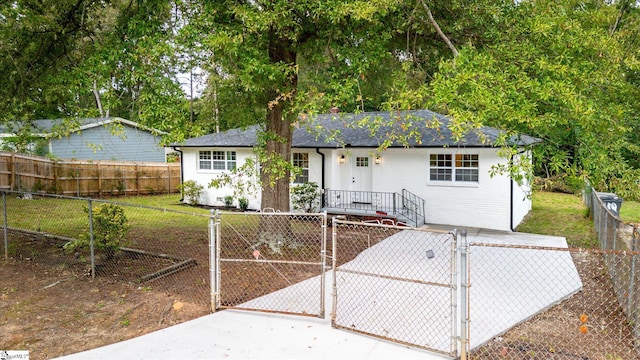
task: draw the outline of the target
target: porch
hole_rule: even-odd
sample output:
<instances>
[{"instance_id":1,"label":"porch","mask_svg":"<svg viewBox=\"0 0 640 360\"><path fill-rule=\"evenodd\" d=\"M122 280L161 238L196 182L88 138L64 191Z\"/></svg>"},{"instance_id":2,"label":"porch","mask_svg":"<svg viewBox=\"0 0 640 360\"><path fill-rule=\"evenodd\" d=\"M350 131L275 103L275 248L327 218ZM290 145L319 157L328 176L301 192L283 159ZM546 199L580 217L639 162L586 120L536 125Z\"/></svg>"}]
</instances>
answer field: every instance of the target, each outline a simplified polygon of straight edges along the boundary
<instances>
[{"instance_id":1,"label":"porch","mask_svg":"<svg viewBox=\"0 0 640 360\"><path fill-rule=\"evenodd\" d=\"M350 215L362 217L370 217L381 222L399 223L411 226L422 226L425 222L425 200L403 188L402 193L390 192L359 191L324 189L322 196L321 211L326 211L331 214Z\"/></svg>"}]
</instances>

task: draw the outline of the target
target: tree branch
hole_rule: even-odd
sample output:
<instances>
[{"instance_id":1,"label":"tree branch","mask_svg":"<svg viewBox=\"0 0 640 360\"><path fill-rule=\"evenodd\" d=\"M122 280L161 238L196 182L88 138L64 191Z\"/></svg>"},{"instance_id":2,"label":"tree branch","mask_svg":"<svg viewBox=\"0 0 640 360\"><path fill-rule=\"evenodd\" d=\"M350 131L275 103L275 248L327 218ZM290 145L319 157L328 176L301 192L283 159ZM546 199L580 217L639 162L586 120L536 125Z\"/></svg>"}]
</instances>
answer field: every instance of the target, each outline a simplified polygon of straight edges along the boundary
<instances>
[{"instance_id":1,"label":"tree branch","mask_svg":"<svg viewBox=\"0 0 640 360\"><path fill-rule=\"evenodd\" d=\"M425 9L431 23L434 27L436 31L441 38L447 45L453 53L455 58L456 57L460 54L459 53L455 46L441 29L438 24L435 20L428 6L424 1L425 0L420 0L420 1L422 5Z\"/></svg>"},{"instance_id":2,"label":"tree branch","mask_svg":"<svg viewBox=\"0 0 640 360\"><path fill-rule=\"evenodd\" d=\"M100 114L100 117L104 117L104 114L102 105L100 97L100 95L97 88L97 84L96 80L94 80L93 85L93 89L92 89L96 102L96 104Z\"/></svg>"}]
</instances>

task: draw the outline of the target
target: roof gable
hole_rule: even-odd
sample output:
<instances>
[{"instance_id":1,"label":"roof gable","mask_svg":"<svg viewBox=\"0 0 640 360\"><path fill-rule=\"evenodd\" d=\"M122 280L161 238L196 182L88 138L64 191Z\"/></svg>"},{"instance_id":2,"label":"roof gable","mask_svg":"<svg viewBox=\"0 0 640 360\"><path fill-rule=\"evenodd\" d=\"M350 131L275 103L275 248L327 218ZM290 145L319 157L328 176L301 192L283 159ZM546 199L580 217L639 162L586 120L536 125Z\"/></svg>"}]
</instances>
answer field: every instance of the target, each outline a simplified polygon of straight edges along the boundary
<instances>
[{"instance_id":1,"label":"roof gable","mask_svg":"<svg viewBox=\"0 0 640 360\"><path fill-rule=\"evenodd\" d=\"M462 140L456 142L449 127L450 117L427 110L415 110L398 112L370 112L355 114L323 114L308 122L301 122L293 131L292 148L328 148L351 147L374 148L379 147L387 139L391 139L390 147L451 147L455 146L478 147L495 147L495 141L504 133L496 128L484 127L467 133ZM170 146L197 147L252 147L256 145L260 126L256 125L241 129L234 129L189 139L182 144L173 144ZM514 145L524 146L536 143L540 140L526 135L511 138ZM367 126L357 126L365 121L371 121L376 125L374 130ZM405 142L397 139L392 134L403 134Z\"/></svg>"},{"instance_id":2,"label":"roof gable","mask_svg":"<svg viewBox=\"0 0 640 360\"><path fill-rule=\"evenodd\" d=\"M101 118L82 118L78 119L73 128L69 129L71 133L79 132L85 130L111 124L119 124L150 132L155 135L162 135L167 133L148 127L133 121L117 117L103 117ZM34 135L44 137L58 127L68 125L64 123L62 119L39 119L32 122L34 129ZM0 132L6 133L15 131L15 127L21 125L13 123L14 126L0 126Z\"/></svg>"}]
</instances>

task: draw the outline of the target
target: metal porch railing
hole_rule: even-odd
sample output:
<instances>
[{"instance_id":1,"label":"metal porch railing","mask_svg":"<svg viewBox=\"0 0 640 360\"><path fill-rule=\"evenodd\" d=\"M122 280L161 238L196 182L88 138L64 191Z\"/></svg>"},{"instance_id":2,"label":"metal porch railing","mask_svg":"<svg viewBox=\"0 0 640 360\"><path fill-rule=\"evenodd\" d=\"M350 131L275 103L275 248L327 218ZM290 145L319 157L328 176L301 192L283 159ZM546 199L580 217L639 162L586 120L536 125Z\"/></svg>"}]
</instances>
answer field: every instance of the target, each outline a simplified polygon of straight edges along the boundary
<instances>
[{"instance_id":1,"label":"metal porch railing","mask_svg":"<svg viewBox=\"0 0 640 360\"><path fill-rule=\"evenodd\" d=\"M358 215L370 215L388 217L393 217L400 221L406 222L411 225L418 226L425 223L425 200L405 189L401 193L391 192L337 190L325 189L322 196L322 208L329 212Z\"/></svg>"}]
</instances>

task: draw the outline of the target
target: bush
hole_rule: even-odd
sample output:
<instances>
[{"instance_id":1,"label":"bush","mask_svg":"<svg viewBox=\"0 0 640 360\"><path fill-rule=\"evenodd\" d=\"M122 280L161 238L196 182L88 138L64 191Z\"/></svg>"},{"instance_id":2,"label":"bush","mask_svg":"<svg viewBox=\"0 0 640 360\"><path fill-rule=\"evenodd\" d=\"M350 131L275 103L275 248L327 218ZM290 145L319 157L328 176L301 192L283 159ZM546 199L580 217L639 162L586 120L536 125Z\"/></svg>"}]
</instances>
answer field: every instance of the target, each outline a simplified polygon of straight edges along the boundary
<instances>
[{"instance_id":1,"label":"bush","mask_svg":"<svg viewBox=\"0 0 640 360\"><path fill-rule=\"evenodd\" d=\"M293 187L291 191L291 196L292 202L294 209L298 210L302 210L305 212L312 212L316 210L319 204L319 192L317 183L313 182L310 182L299 185Z\"/></svg>"},{"instance_id":2,"label":"bush","mask_svg":"<svg viewBox=\"0 0 640 360\"><path fill-rule=\"evenodd\" d=\"M204 189L204 187L193 180L187 180L180 185L180 189L185 199L191 205L197 205L200 197Z\"/></svg>"},{"instance_id":3,"label":"bush","mask_svg":"<svg viewBox=\"0 0 640 360\"><path fill-rule=\"evenodd\" d=\"M95 207L92 211L93 237L94 239L94 249L99 252L106 254L108 258L112 257L121 247L129 245L126 236L130 226L123 209L120 205L106 203ZM75 239L69 242L64 245L64 251L71 252L81 248L88 249L90 246L90 233L80 234L79 239ZM86 208L83 210L88 214L90 209Z\"/></svg>"},{"instance_id":4,"label":"bush","mask_svg":"<svg viewBox=\"0 0 640 360\"><path fill-rule=\"evenodd\" d=\"M228 208L233 206L233 197L229 195L228 195L224 197L224 206Z\"/></svg>"},{"instance_id":5,"label":"bush","mask_svg":"<svg viewBox=\"0 0 640 360\"><path fill-rule=\"evenodd\" d=\"M247 211L249 203L248 199L244 198L239 198L238 200L239 206L242 211Z\"/></svg>"}]
</instances>

